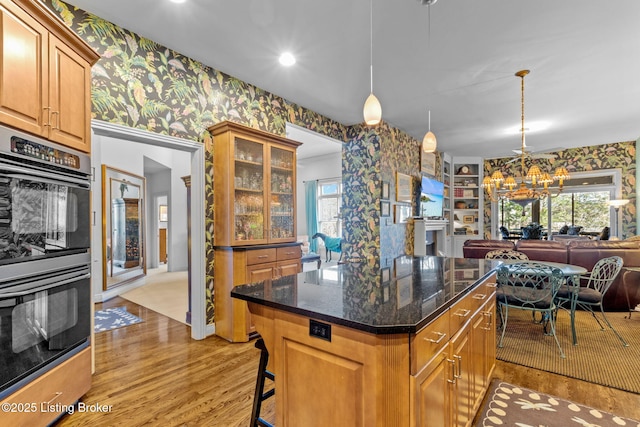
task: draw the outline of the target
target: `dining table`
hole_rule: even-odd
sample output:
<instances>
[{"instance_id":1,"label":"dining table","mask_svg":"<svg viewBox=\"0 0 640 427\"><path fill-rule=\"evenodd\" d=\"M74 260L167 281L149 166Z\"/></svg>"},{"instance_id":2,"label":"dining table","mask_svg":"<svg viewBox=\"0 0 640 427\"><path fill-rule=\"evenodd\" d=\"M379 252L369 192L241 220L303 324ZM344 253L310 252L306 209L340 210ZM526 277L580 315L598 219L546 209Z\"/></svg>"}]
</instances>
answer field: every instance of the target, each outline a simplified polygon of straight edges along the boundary
<instances>
[{"instance_id":1,"label":"dining table","mask_svg":"<svg viewBox=\"0 0 640 427\"><path fill-rule=\"evenodd\" d=\"M528 262L546 265L559 269L564 277L566 285L570 287L571 290L570 313L573 345L577 345L577 336L575 328L575 313L577 305L577 300L580 283L580 276L589 273L587 269L581 266L563 263L544 261L538 261L504 260L500 260L509 265L515 264L519 264Z\"/></svg>"}]
</instances>

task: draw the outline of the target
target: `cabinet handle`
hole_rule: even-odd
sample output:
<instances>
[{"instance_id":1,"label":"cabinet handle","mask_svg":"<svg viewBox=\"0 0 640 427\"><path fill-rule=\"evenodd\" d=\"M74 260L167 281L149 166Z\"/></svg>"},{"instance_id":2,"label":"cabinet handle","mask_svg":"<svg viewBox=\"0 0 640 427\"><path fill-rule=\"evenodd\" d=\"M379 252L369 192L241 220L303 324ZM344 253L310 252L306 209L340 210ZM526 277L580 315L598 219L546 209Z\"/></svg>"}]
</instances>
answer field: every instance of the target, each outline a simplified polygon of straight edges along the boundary
<instances>
[{"instance_id":1,"label":"cabinet handle","mask_svg":"<svg viewBox=\"0 0 640 427\"><path fill-rule=\"evenodd\" d=\"M456 359L457 371L457 375L455 372L455 368L454 371L454 377L458 379L461 379L462 377L462 356L456 355L454 355L454 359Z\"/></svg>"},{"instance_id":2,"label":"cabinet handle","mask_svg":"<svg viewBox=\"0 0 640 427\"><path fill-rule=\"evenodd\" d=\"M456 361L451 359L446 359L447 362L451 364L452 368L452 372L453 374L452 379L447 379L447 382L452 384L456 384L456 378L457 378L455 374L456 366Z\"/></svg>"},{"instance_id":3,"label":"cabinet handle","mask_svg":"<svg viewBox=\"0 0 640 427\"><path fill-rule=\"evenodd\" d=\"M286 252L285 255L291 255L295 254L295 252Z\"/></svg>"},{"instance_id":4,"label":"cabinet handle","mask_svg":"<svg viewBox=\"0 0 640 427\"><path fill-rule=\"evenodd\" d=\"M43 121L45 117L47 122L42 124L45 127L49 127L51 126L50 121L51 123L50 112L50 107L43 107L44 112L43 117Z\"/></svg>"},{"instance_id":5,"label":"cabinet handle","mask_svg":"<svg viewBox=\"0 0 640 427\"><path fill-rule=\"evenodd\" d=\"M481 313L486 317L488 317L488 321L485 327L480 328L487 331L489 331L492 329L493 325L493 317L492 312L488 311L484 312Z\"/></svg>"},{"instance_id":6,"label":"cabinet handle","mask_svg":"<svg viewBox=\"0 0 640 427\"><path fill-rule=\"evenodd\" d=\"M268 255L260 255L256 257L259 259L268 258Z\"/></svg>"},{"instance_id":7,"label":"cabinet handle","mask_svg":"<svg viewBox=\"0 0 640 427\"><path fill-rule=\"evenodd\" d=\"M447 334L446 333L436 332L434 330L433 334L435 334L439 336L439 338L435 340L434 339L425 337L424 340L435 344L439 344L444 338Z\"/></svg>"},{"instance_id":8,"label":"cabinet handle","mask_svg":"<svg viewBox=\"0 0 640 427\"><path fill-rule=\"evenodd\" d=\"M491 288L497 288L497 284L495 283L488 283L484 285L486 286L484 287Z\"/></svg>"},{"instance_id":9,"label":"cabinet handle","mask_svg":"<svg viewBox=\"0 0 640 427\"><path fill-rule=\"evenodd\" d=\"M475 299L480 300L484 300L487 296L486 294L474 294L472 298Z\"/></svg>"},{"instance_id":10,"label":"cabinet handle","mask_svg":"<svg viewBox=\"0 0 640 427\"><path fill-rule=\"evenodd\" d=\"M59 112L57 111L52 111L51 114L52 118L54 116L58 117L56 119L56 124L55 126L51 125L53 130L54 129L59 130Z\"/></svg>"},{"instance_id":11,"label":"cabinet handle","mask_svg":"<svg viewBox=\"0 0 640 427\"><path fill-rule=\"evenodd\" d=\"M55 393L54 397L47 402L45 403L48 405L50 404L60 397L63 393L61 392L55 392Z\"/></svg>"},{"instance_id":12,"label":"cabinet handle","mask_svg":"<svg viewBox=\"0 0 640 427\"><path fill-rule=\"evenodd\" d=\"M462 309L458 310L454 313L456 316L463 317L463 318L468 316L471 312L471 310L465 309Z\"/></svg>"}]
</instances>

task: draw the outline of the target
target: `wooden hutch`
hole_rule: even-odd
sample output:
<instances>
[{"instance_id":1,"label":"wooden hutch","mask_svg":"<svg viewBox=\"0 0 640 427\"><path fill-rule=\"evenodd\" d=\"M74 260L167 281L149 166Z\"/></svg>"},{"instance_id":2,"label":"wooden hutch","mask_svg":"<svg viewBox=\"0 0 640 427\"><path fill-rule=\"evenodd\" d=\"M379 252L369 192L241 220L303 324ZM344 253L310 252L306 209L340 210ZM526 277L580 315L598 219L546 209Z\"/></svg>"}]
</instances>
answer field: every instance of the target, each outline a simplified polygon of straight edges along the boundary
<instances>
[{"instance_id":1,"label":"wooden hutch","mask_svg":"<svg viewBox=\"0 0 640 427\"><path fill-rule=\"evenodd\" d=\"M234 286L297 273L301 270L301 246L296 241L296 150L300 143L279 136L226 121L209 128L213 139L214 161L214 271L215 325L217 335L233 342L246 342L255 330L253 326L246 302L230 298L230 293Z\"/></svg>"}]
</instances>

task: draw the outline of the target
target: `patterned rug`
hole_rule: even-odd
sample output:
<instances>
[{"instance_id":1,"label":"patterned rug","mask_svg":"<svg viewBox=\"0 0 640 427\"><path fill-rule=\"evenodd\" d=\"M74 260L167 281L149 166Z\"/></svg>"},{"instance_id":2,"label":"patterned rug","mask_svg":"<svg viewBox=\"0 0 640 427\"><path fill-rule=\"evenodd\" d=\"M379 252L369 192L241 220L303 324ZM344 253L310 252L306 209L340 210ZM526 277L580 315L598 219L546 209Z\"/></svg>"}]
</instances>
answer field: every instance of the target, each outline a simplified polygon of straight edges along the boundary
<instances>
[{"instance_id":1,"label":"patterned rug","mask_svg":"<svg viewBox=\"0 0 640 427\"><path fill-rule=\"evenodd\" d=\"M480 413L481 417L475 425L484 427L503 426L533 427L560 426L564 427L575 426L604 427L616 427L625 426L640 427L640 421L619 417L613 414L578 404L556 397L506 383L494 380L487 395L486 401Z\"/></svg>"},{"instance_id":2,"label":"patterned rug","mask_svg":"<svg viewBox=\"0 0 640 427\"><path fill-rule=\"evenodd\" d=\"M601 330L597 323L589 313L580 311L576 313L576 325L578 345L574 346L572 342L569 313L563 311L559 312L557 322L557 336L567 358L562 359L553 337L543 335L542 326L531 322L531 313L520 310L510 310L507 328L502 349L497 347L497 359L602 385L640 394L640 313L634 313L630 320L625 318L628 313L616 312L606 314L612 324L629 345L626 348L610 329Z\"/></svg>"},{"instance_id":3,"label":"patterned rug","mask_svg":"<svg viewBox=\"0 0 640 427\"><path fill-rule=\"evenodd\" d=\"M111 330L142 322L144 321L140 318L127 312L126 307L118 307L114 308L109 308L95 312L95 322L94 329L95 333Z\"/></svg>"}]
</instances>

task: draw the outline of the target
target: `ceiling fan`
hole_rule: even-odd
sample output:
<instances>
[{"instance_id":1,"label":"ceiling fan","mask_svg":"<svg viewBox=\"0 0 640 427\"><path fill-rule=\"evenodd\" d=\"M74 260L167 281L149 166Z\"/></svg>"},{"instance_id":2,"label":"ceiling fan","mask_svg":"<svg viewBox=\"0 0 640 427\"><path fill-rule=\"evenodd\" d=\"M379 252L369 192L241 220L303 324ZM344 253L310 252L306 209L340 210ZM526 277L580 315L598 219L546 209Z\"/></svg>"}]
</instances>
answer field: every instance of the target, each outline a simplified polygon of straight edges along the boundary
<instances>
[{"instance_id":1,"label":"ceiling fan","mask_svg":"<svg viewBox=\"0 0 640 427\"><path fill-rule=\"evenodd\" d=\"M523 154L527 157L534 159L554 159L558 156L555 154L551 154L551 152L561 151L565 149L562 147L558 147L549 149L534 151L532 147L527 146L525 141L523 145L524 151L521 149L513 149L514 156L515 157L505 163L511 163L520 160Z\"/></svg>"}]
</instances>

